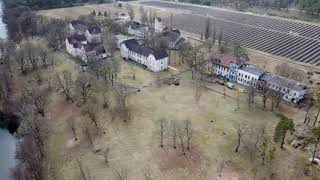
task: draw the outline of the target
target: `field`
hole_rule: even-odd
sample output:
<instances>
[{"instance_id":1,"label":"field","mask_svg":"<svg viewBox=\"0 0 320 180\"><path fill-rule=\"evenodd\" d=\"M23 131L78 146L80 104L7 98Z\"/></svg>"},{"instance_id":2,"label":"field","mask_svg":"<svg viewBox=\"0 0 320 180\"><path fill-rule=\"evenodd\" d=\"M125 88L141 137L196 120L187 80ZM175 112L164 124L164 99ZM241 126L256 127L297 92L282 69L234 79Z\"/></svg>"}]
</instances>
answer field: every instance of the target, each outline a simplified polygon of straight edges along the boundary
<instances>
[{"instance_id":1,"label":"field","mask_svg":"<svg viewBox=\"0 0 320 180\"><path fill-rule=\"evenodd\" d=\"M48 115L51 127L49 139L46 143L46 162L48 166L48 175L54 171L58 179L81 179L80 162L85 174L92 179L120 179L119 176L126 175L129 180L140 180L150 173L152 179L180 180L221 179L226 180L253 179L256 171L256 179L262 179L267 171L266 166L262 166L259 160L251 160L249 152L245 150L235 153L237 138L237 128L241 126L245 127L248 138L251 134L260 133L262 126L266 128L265 135L269 143L269 147L277 147L274 160L272 164L272 170L276 175L270 179L310 179L311 176L303 176L303 169L307 161L308 153L287 145L292 138L290 134L283 151L273 141L273 134L277 119L274 112L270 112L269 101L267 110L262 110L261 97L256 97L254 106L249 108L247 102L247 95L240 93L239 109L237 109L237 91L227 89L219 85L202 83L202 88L196 93L195 81L191 79L191 72L182 73L180 86L150 85L159 77L168 77L177 72L171 70L160 74L156 74L122 60L117 51L115 60L121 64L121 70L117 81L139 87L148 86L130 96L128 103L132 113L131 119L126 123L116 115L117 103L115 96L115 90L110 90L111 105L108 109L102 108L102 94L105 87L102 80L94 80L95 87L93 95L97 96L98 128L92 125L90 132L93 138L92 146L82 130L83 123L88 118L81 113L82 106L78 102L72 103L66 102L63 96L54 92L51 98ZM116 8L111 5L87 5L78 7L40 11L39 14L57 18L75 18L80 15L87 14L94 10L99 11L123 12L125 8ZM183 156L180 140L177 138L177 149L173 148L171 121L175 121L184 130L184 123L188 118L192 123L193 133L191 141L191 148ZM248 51L253 63L273 71L277 63L285 62L273 56L266 56L258 52ZM305 115L305 111L283 104L276 110L294 119L296 124L301 124ZM58 63L54 71L70 70L76 79L80 72L77 68L69 64L56 53ZM164 147L160 148L159 122L160 118L169 121L164 137ZM69 123L73 119L76 123L76 133L79 139L75 141ZM107 165L101 152L108 148L110 149L109 162ZM170 11L154 8L159 16L166 17ZM296 67L309 71L309 67L301 66L297 63ZM133 2L138 19L138 6ZM318 178L317 173L311 177ZM79 99L76 93L74 98ZM134 72L136 79L132 78ZM187 36L195 35L191 33Z\"/></svg>"},{"instance_id":2,"label":"field","mask_svg":"<svg viewBox=\"0 0 320 180\"><path fill-rule=\"evenodd\" d=\"M178 87L173 85L150 86L142 89L142 91L131 95L129 99L129 106L132 111L132 119L126 122L114 116L114 111L117 106L112 90L111 107L103 110L100 95L103 88L103 81L94 81L96 85L94 95L98 97L97 108L99 112L98 119L98 129L92 125L91 130L93 138L93 145L90 144L87 138L82 132L81 127L86 118L81 112L81 108L78 104L78 96L75 92L76 103L66 102L64 96L53 92L48 114L51 130L49 138L46 144L47 163L50 168L55 169L58 175L58 179L82 179L78 163L80 161L87 176L93 179L118 179L119 174L125 173L129 179L143 179L146 173L150 173L153 179L166 179L170 180L183 179L189 180L198 179L216 179L223 165L220 179L249 179L253 177L252 170L256 165L250 160L248 152L244 151L238 154L233 153L236 146L236 130L239 125L247 126L248 131L258 130L262 127L266 127L266 135L272 144L272 136L277 119L273 112L262 110L260 97L256 97L256 103L253 108L248 108L245 94L240 94L240 109L236 110L237 105L235 99L237 91L226 89L226 96L223 95L224 87L219 85L202 84L212 90L203 88L198 103L195 98L195 83L191 78L191 72L181 74L181 83ZM286 176L291 178L295 177L304 178L300 176L303 171L303 165L307 158L305 153L286 145L286 150L277 149L275 163L272 165L279 177ZM133 85L147 85L157 79L155 74L117 58L122 66L118 81L124 82ZM174 149L171 135L170 122L175 121L182 126L185 119L192 121L193 133L190 150L183 156L180 141L177 141L177 149ZM277 110L293 117L298 125L304 117L304 112L283 104ZM57 64L53 73L65 70L73 71L74 79L79 75L79 70L56 55ZM164 148L160 148L159 121L162 117L168 121L168 127L164 137ZM79 139L75 142L69 123L73 118L76 123L76 133ZM100 152L110 147L109 162L108 166ZM136 80L131 79L132 68L134 68ZM258 172L257 178L266 172L261 168ZM170 72L165 72L161 76L170 76Z\"/></svg>"}]
</instances>

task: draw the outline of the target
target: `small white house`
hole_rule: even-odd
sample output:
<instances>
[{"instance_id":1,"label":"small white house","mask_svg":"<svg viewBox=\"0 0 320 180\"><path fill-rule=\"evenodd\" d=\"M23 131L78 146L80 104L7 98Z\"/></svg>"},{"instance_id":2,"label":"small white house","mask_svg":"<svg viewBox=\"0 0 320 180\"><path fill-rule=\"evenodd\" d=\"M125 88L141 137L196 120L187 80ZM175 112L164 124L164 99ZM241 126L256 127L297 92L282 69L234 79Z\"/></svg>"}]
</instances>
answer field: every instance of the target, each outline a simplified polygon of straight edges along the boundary
<instances>
[{"instance_id":1,"label":"small white house","mask_svg":"<svg viewBox=\"0 0 320 180\"><path fill-rule=\"evenodd\" d=\"M154 51L152 50L139 45L137 41L138 40L132 39L131 40L127 40L122 43L120 49L122 58L126 59L127 60L131 60L136 62L144 66L150 70L154 72L157 72L162 71L168 68L168 55L165 49L163 49L159 51Z\"/></svg>"},{"instance_id":2,"label":"small white house","mask_svg":"<svg viewBox=\"0 0 320 180\"><path fill-rule=\"evenodd\" d=\"M187 42L186 38L184 38L181 34L179 30L166 30L161 33L161 38L167 48L171 49L175 49L180 44Z\"/></svg>"},{"instance_id":3,"label":"small white house","mask_svg":"<svg viewBox=\"0 0 320 180\"><path fill-rule=\"evenodd\" d=\"M77 57L82 58L85 53L84 46L85 45L87 44L87 41L84 35L74 35L66 38L66 48L67 52L75 57Z\"/></svg>"},{"instance_id":4,"label":"small white house","mask_svg":"<svg viewBox=\"0 0 320 180\"><path fill-rule=\"evenodd\" d=\"M162 19L159 17L158 16L155 20L154 24L155 32L161 33L165 27L163 24Z\"/></svg>"},{"instance_id":5,"label":"small white house","mask_svg":"<svg viewBox=\"0 0 320 180\"><path fill-rule=\"evenodd\" d=\"M267 71L264 70L251 65L242 65L239 69L238 67L237 78L237 83L247 86L252 86L250 85L256 86L260 77Z\"/></svg>"},{"instance_id":6,"label":"small white house","mask_svg":"<svg viewBox=\"0 0 320 180\"><path fill-rule=\"evenodd\" d=\"M148 32L148 26L141 24L138 22L134 21L130 21L127 25L128 29L128 34L139 37L141 37L145 36Z\"/></svg>"},{"instance_id":7,"label":"small white house","mask_svg":"<svg viewBox=\"0 0 320 180\"><path fill-rule=\"evenodd\" d=\"M96 26L91 26L86 30L85 35L86 37L88 42L91 43L100 43L102 42L102 38L101 31L100 27Z\"/></svg>"},{"instance_id":8,"label":"small white house","mask_svg":"<svg viewBox=\"0 0 320 180\"><path fill-rule=\"evenodd\" d=\"M95 57L99 59L103 59L107 58L107 52L104 47L101 43L96 43L98 44L90 44L84 45L84 52L85 52L81 59L85 62L89 61L88 60L88 57Z\"/></svg>"}]
</instances>

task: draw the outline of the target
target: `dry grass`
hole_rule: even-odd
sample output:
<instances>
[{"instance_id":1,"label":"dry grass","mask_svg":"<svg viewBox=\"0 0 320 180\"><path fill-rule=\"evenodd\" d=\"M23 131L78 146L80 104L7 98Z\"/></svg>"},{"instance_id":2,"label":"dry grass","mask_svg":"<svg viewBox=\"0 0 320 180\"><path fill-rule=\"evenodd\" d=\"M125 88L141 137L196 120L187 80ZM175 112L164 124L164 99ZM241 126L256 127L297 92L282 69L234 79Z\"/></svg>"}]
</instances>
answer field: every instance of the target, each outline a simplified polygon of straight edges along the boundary
<instances>
[{"instance_id":1,"label":"dry grass","mask_svg":"<svg viewBox=\"0 0 320 180\"><path fill-rule=\"evenodd\" d=\"M94 126L91 131L94 135L94 147L90 146L80 129L76 130L80 136L79 145L73 147L67 146L72 136L66 122L72 118L76 118L79 127L84 118L79 115L79 108L65 102L61 96L56 96L51 105L53 118L56 123L48 143L49 154L52 161L58 164L61 179L80 179L80 174L76 159L80 159L93 179L115 179L118 172L125 168L129 179L143 179L143 175L146 170L150 171L154 179L216 179L218 166L222 161L230 158L235 144L235 127L242 122L256 127L264 123L267 127L268 136L272 134L276 121L273 113L255 109L248 109L243 96L240 110L235 111L235 100L210 91L203 91L199 105L195 101L194 97L195 91L193 82L189 80L190 75L182 76L183 80L181 86L174 86L148 87L141 92L133 95L130 99L130 106L133 111L133 119L126 123L121 120L112 120L110 110L102 110L99 114L100 129L97 134ZM194 130L191 152L187 152L187 156L183 157L179 142L177 150L173 150L171 138L166 135L164 149L159 148L158 121L162 117L169 121L174 120L181 123L186 119L191 119ZM237 158L232 163L227 165L223 172L223 179L248 179L252 167L246 158ZM102 156L98 155L93 151L110 147L110 162L109 167L105 164ZM153 79L154 75L148 71L140 69L141 73L137 74L138 79ZM289 162L294 164L297 160L291 159L292 153L282 155L289 159L281 164ZM221 86L215 86L211 87L221 91ZM230 89L226 94L234 94ZM116 106L114 100L111 109ZM294 153L298 150L288 149ZM138 77L143 75L147 77Z\"/></svg>"},{"instance_id":2,"label":"dry grass","mask_svg":"<svg viewBox=\"0 0 320 180\"><path fill-rule=\"evenodd\" d=\"M241 122L253 128L263 125L267 126L267 134L271 142L273 133L277 120L272 112L262 110L260 104L250 110L247 106L245 94L241 96L240 110L235 111L236 101L213 91L203 90L199 104L195 102L195 94L194 81L190 80L191 75L187 73L182 76L181 86L174 86L148 87L130 97L129 105L133 111L133 119L126 123L119 119L112 120L112 110L117 106L113 97L112 106L107 110L102 108L99 100L99 120L100 128L97 132L93 126L91 131L94 136L94 147L91 146L83 135L80 128L81 124L84 119L80 114L80 109L73 104L66 103L63 97L56 94L52 96L53 100L50 104L50 114L52 125L52 130L47 145L48 163L58 169L60 179L81 179L77 159L81 160L86 170L90 175L92 179L116 179L117 173L125 169L129 179L143 179L144 171L150 171L154 179L164 179L173 180L216 179L218 169L222 161L228 160L233 154L236 140L236 128ZM191 150L184 158L179 143L177 149L173 150L171 138L166 136L164 149L159 148L158 120L163 117L169 121L174 120L180 123L188 118L192 120L194 131ZM306 160L306 154L288 146L285 151L278 150L274 167L277 172L295 178L297 172L303 171L301 166ZM155 74L116 58L121 64L121 72L119 76L120 81L133 85L145 85L157 79ZM231 163L227 163L222 172L222 179L252 179L252 169L255 165L249 161L245 153L234 159ZM123 11L110 5L88 5L78 7L40 11L39 13L50 17L63 18L75 18L83 14L87 14L94 10ZM275 60L266 56L250 54L253 63L273 71ZM281 104L280 111L295 119L296 123L300 123L304 112ZM72 133L66 122L72 118L76 119L79 141L72 146ZM110 159L109 167L105 163L103 157L94 152L105 148L110 147ZM79 71L62 62L57 66L57 71L68 69L73 71L76 77ZM223 92L223 87L212 84L211 88ZM157 9L160 16L168 15L165 10ZM236 97L236 91L226 90L228 95ZM136 75L136 80L131 79L132 68ZM163 76L170 75L170 71L161 75ZM257 97L258 105L261 101ZM97 90L96 94L102 93ZM135 7L136 12L139 7Z\"/></svg>"}]
</instances>

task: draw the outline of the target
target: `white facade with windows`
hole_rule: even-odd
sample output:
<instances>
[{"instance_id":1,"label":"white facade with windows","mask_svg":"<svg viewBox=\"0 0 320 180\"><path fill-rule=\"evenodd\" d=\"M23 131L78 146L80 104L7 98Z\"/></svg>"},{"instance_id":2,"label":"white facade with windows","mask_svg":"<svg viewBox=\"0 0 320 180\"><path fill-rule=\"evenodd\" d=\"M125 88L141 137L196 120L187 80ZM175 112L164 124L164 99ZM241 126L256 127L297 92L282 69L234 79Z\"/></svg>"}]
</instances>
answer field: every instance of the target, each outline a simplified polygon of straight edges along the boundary
<instances>
[{"instance_id":1,"label":"white facade with windows","mask_svg":"<svg viewBox=\"0 0 320 180\"><path fill-rule=\"evenodd\" d=\"M82 43L72 43L68 41L68 38L66 38L66 49L68 53L75 57L82 58L84 56L85 52L85 50ZM82 42L86 44L86 40L85 42Z\"/></svg>"},{"instance_id":2,"label":"white facade with windows","mask_svg":"<svg viewBox=\"0 0 320 180\"><path fill-rule=\"evenodd\" d=\"M266 72L265 71L254 66L248 65L244 65L238 69L237 76L237 83L247 86L252 86L250 85L256 86L261 75L262 75Z\"/></svg>"},{"instance_id":3,"label":"white facade with windows","mask_svg":"<svg viewBox=\"0 0 320 180\"><path fill-rule=\"evenodd\" d=\"M144 48L145 47L137 47L140 45L136 44L133 48L130 48L131 44L122 43L121 46L120 50L122 58L129 60L132 60L146 67L150 70L154 72L157 72L162 71L168 68L168 56L165 50L164 50L157 52L153 52L152 50ZM141 51L141 52L138 51L142 50Z\"/></svg>"}]
</instances>

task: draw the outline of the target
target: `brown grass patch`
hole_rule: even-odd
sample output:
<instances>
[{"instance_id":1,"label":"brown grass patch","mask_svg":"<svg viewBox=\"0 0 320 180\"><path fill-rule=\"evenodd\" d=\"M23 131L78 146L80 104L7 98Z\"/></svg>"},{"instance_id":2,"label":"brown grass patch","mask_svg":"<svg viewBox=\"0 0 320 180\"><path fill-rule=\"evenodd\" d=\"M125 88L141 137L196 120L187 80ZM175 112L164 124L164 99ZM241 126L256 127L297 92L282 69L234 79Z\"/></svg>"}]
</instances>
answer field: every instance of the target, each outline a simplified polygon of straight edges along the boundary
<instances>
[{"instance_id":1,"label":"brown grass patch","mask_svg":"<svg viewBox=\"0 0 320 180\"><path fill-rule=\"evenodd\" d=\"M199 150L195 147L191 147L189 151L186 148L186 155L183 155L183 153L180 147L178 147L175 149L171 147L167 146L166 146L162 148L160 147L156 147L152 148L153 160L157 165L161 171L165 171L177 169L182 168L186 168L190 170L196 170L200 169L203 158L203 156Z\"/></svg>"}]
</instances>

